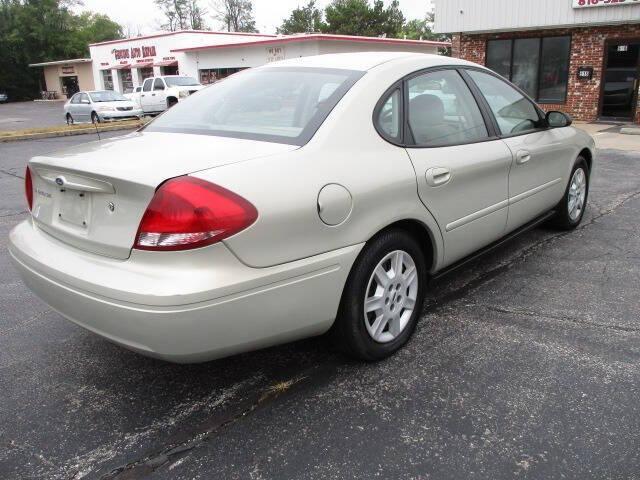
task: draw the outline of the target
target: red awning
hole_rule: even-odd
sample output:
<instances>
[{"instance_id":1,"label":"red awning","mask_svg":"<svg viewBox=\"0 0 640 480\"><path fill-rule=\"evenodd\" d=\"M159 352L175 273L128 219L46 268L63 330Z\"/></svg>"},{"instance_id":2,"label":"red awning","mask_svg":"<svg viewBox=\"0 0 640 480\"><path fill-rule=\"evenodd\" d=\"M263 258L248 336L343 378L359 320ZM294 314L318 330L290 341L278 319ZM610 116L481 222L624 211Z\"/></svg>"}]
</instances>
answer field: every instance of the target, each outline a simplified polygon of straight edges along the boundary
<instances>
[{"instance_id":1,"label":"red awning","mask_svg":"<svg viewBox=\"0 0 640 480\"><path fill-rule=\"evenodd\" d=\"M110 69L114 69L118 70L123 69L131 69L131 64L118 64L107 67Z\"/></svg>"},{"instance_id":2,"label":"red awning","mask_svg":"<svg viewBox=\"0 0 640 480\"><path fill-rule=\"evenodd\" d=\"M154 63L153 65L158 67L169 66L177 66L178 64L177 60L169 60L167 61L163 61Z\"/></svg>"},{"instance_id":3,"label":"red awning","mask_svg":"<svg viewBox=\"0 0 640 480\"><path fill-rule=\"evenodd\" d=\"M137 64L132 65L133 68L146 68L153 67L154 63L153 64L153 60L148 60L150 61L146 61L135 63Z\"/></svg>"}]
</instances>

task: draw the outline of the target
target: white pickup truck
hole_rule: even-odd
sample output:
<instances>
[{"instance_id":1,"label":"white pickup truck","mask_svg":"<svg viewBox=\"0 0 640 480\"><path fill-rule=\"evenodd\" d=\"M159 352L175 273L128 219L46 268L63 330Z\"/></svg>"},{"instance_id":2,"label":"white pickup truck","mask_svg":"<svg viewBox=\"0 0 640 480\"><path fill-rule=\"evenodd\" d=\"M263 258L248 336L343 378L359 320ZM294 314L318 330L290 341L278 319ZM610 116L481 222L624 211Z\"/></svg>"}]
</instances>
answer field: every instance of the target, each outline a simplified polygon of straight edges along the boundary
<instances>
[{"instance_id":1,"label":"white pickup truck","mask_svg":"<svg viewBox=\"0 0 640 480\"><path fill-rule=\"evenodd\" d=\"M140 105L145 114L159 113L167 109L196 92L204 87L195 78L184 76L160 76L158 77L151 77L144 80L142 87L139 92L137 87L135 92L131 93L132 100Z\"/></svg>"}]
</instances>

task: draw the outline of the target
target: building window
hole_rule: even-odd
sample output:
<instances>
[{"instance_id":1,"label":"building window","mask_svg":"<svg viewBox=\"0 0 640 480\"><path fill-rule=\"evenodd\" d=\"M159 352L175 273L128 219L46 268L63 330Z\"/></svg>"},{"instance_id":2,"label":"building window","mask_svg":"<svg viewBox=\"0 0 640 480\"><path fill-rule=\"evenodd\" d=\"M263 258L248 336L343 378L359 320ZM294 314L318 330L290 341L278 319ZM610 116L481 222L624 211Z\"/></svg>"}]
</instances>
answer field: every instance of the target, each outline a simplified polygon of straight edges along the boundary
<instances>
[{"instance_id":1,"label":"building window","mask_svg":"<svg viewBox=\"0 0 640 480\"><path fill-rule=\"evenodd\" d=\"M111 70L102 70L103 84L105 90L114 90L114 87L112 74Z\"/></svg>"},{"instance_id":2,"label":"building window","mask_svg":"<svg viewBox=\"0 0 640 480\"><path fill-rule=\"evenodd\" d=\"M123 69L119 71L122 88L122 93L129 93L133 92L133 84L132 73L130 69Z\"/></svg>"},{"instance_id":3,"label":"building window","mask_svg":"<svg viewBox=\"0 0 640 480\"><path fill-rule=\"evenodd\" d=\"M216 68L214 69L203 69L199 70L200 76L200 83L205 84L210 84L227 77L245 68Z\"/></svg>"},{"instance_id":4,"label":"building window","mask_svg":"<svg viewBox=\"0 0 640 480\"><path fill-rule=\"evenodd\" d=\"M140 80L141 82L145 80L146 78L150 78L154 76L153 68L151 67L147 67L139 69L139 74Z\"/></svg>"},{"instance_id":5,"label":"building window","mask_svg":"<svg viewBox=\"0 0 640 480\"><path fill-rule=\"evenodd\" d=\"M540 103L562 103L566 101L569 68L570 50L570 36L558 37L531 38L503 40L491 40L487 42L486 66L514 83Z\"/></svg>"}]
</instances>

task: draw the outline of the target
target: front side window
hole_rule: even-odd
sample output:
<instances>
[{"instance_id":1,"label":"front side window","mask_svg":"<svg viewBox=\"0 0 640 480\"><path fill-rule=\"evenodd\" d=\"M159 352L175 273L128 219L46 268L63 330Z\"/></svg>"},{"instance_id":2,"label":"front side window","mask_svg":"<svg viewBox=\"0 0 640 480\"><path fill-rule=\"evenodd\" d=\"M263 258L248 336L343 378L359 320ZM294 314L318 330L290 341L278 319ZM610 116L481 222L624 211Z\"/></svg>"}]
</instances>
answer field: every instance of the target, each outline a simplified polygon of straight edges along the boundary
<instances>
[{"instance_id":1,"label":"front side window","mask_svg":"<svg viewBox=\"0 0 640 480\"><path fill-rule=\"evenodd\" d=\"M79 103L82 103L86 104L90 103L88 95L86 93L82 93L80 97Z\"/></svg>"},{"instance_id":2,"label":"front side window","mask_svg":"<svg viewBox=\"0 0 640 480\"><path fill-rule=\"evenodd\" d=\"M502 135L512 135L534 130L542 126L538 112L533 103L514 88L502 80L490 74L470 69L468 73L481 91L495 117Z\"/></svg>"},{"instance_id":3,"label":"front side window","mask_svg":"<svg viewBox=\"0 0 640 480\"><path fill-rule=\"evenodd\" d=\"M146 131L177 132L203 134L303 145L309 140L341 98L364 73L350 70L300 67L270 67L247 70L232 76L222 82L217 82L165 112L147 127Z\"/></svg>"},{"instance_id":4,"label":"front side window","mask_svg":"<svg viewBox=\"0 0 640 480\"><path fill-rule=\"evenodd\" d=\"M570 36L558 37L530 38L502 40L491 40L487 42L486 57L486 66L515 84L537 101L543 103L562 103L566 101L570 55Z\"/></svg>"},{"instance_id":5,"label":"front side window","mask_svg":"<svg viewBox=\"0 0 640 480\"><path fill-rule=\"evenodd\" d=\"M468 143L479 141L488 138L488 132L479 108L466 84L458 73L452 69L427 73L409 79L407 83L408 97L408 122L416 145L423 146L437 146Z\"/></svg>"}]
</instances>

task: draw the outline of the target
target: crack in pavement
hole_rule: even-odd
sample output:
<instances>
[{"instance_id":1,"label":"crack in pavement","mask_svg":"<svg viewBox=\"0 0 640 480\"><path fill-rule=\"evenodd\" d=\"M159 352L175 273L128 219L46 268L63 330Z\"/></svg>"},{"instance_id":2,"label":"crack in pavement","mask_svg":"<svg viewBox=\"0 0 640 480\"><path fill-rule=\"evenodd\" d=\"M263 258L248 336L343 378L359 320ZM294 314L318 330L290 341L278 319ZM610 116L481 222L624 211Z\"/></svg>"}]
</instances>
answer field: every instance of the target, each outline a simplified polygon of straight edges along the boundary
<instances>
[{"instance_id":1,"label":"crack in pavement","mask_svg":"<svg viewBox=\"0 0 640 480\"><path fill-rule=\"evenodd\" d=\"M0 169L0 173L2 173L19 179L24 180L24 176L19 175L3 169Z\"/></svg>"},{"instance_id":2,"label":"crack in pavement","mask_svg":"<svg viewBox=\"0 0 640 480\"><path fill-rule=\"evenodd\" d=\"M287 392L285 391L275 393L268 390L260 395L256 392L238 405L242 408L236 409L234 413L224 416L202 431L196 433L187 441L177 444L170 445L160 451L116 468L101 477L103 480L140 478L149 474L157 469L202 446L222 430L254 412L259 408L275 400ZM448 304L464 297L469 293L490 281L519 262L527 260L530 256L541 248L557 239L562 238L574 232L564 231L545 238L525 248L509 260L493 268L482 273L462 286L426 303L423 312L438 312ZM625 197L614 205L594 216L575 230L582 230L592 225L599 219L614 212L630 200L640 195L640 190ZM309 368L303 378L318 377L318 370L326 370L331 367L331 361L322 365ZM506 309L504 313L513 313L525 315L536 316L536 312L531 312L524 310L510 311ZM605 328L616 328L611 326L591 322L593 326ZM626 329L620 326L618 330L640 332L640 329ZM558 319L569 321L576 321L578 319L558 317ZM482 307L489 308L488 306L478 304ZM298 373L298 379L301 374L304 370ZM553 319L553 316L543 315Z\"/></svg>"},{"instance_id":3,"label":"crack in pavement","mask_svg":"<svg viewBox=\"0 0 640 480\"><path fill-rule=\"evenodd\" d=\"M475 302L465 305L471 307L482 308L486 310L501 313L518 315L536 318L546 318L552 320L556 320L594 327L630 333L640 333L640 328L626 327L619 325L604 324L599 322L588 321L574 316L534 311L534 310L500 307Z\"/></svg>"},{"instance_id":4,"label":"crack in pavement","mask_svg":"<svg viewBox=\"0 0 640 480\"><path fill-rule=\"evenodd\" d=\"M299 374L290 380L277 383L265 389L257 391L251 396L239 403L240 408L236 409L234 413L223 415L204 429L192 435L190 439L182 442L170 445L161 450L142 458L113 469L99 478L103 480L120 479L132 479L143 478L159 468L168 464L193 450L202 446L224 428L249 415L264 405L268 404L287 392L295 385L309 379L311 375L319 376L318 373L327 372L327 364L321 367L315 366L306 369L306 374ZM77 475L71 478L78 479L83 477Z\"/></svg>"}]
</instances>

